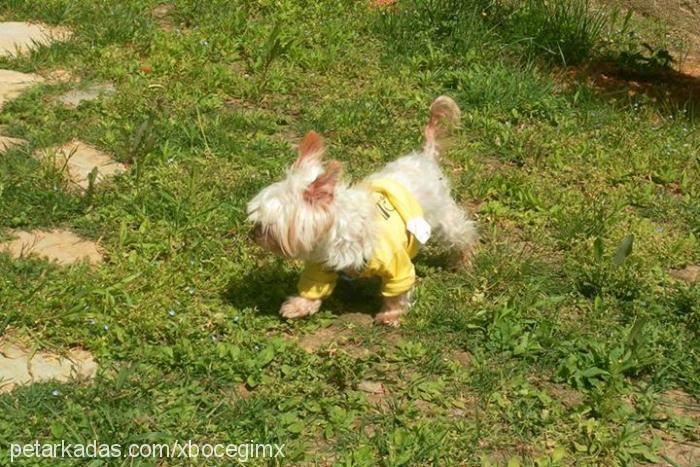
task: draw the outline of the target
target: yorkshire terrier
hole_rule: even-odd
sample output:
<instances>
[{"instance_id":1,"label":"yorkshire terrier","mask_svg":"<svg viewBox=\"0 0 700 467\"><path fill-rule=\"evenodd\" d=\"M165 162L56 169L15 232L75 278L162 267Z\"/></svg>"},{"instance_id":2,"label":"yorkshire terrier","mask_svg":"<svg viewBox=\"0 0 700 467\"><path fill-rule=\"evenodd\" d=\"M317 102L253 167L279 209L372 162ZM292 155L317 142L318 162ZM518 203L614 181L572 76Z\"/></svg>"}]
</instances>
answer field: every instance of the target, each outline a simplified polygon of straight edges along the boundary
<instances>
[{"instance_id":1,"label":"yorkshire terrier","mask_svg":"<svg viewBox=\"0 0 700 467\"><path fill-rule=\"evenodd\" d=\"M324 142L313 130L303 138L298 147L298 157L288 170L285 178L266 187L251 200L247 207L248 220L253 224L251 238L263 248L284 256L304 260L305 268L298 283L298 295L290 297L281 305L280 314L289 320L317 313L323 300L332 293L339 274L355 277L380 277L382 282L383 305L375 323L397 326L401 316L408 311L410 294L415 282L415 270L412 261L421 245L425 244L433 233L445 247L460 253L463 262L468 263L477 238L475 223L450 195L449 183L439 166L439 142L448 129L459 124L460 109L450 97L440 96L430 106L431 116L424 130L425 142L422 152L414 152L390 163L358 184L348 185L340 180L341 164L334 160L323 164Z\"/></svg>"}]
</instances>

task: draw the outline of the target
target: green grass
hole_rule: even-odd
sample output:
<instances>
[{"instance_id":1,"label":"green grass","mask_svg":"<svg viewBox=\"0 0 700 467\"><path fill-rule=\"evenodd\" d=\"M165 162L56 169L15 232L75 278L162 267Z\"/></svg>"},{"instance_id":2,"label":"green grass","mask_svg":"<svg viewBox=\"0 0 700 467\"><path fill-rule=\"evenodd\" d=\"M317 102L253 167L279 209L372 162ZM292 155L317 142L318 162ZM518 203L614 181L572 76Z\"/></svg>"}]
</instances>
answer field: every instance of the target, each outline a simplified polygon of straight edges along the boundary
<instances>
[{"instance_id":1,"label":"green grass","mask_svg":"<svg viewBox=\"0 0 700 467\"><path fill-rule=\"evenodd\" d=\"M700 298L699 287L670 279L667 270L700 262L700 185L698 124L680 108L636 94L600 92L576 80L564 82L554 65L578 63L626 50L629 45L604 40L617 23L612 13L595 11L582 2L512 2L399 1L397 6L378 10L360 2L177 0L168 18L175 27L166 31L148 14L157 1L6 1L0 7L0 20L33 20L72 27L73 39L18 59L0 59L0 67L41 73L62 67L87 82L114 81L116 94L69 111L54 100L68 85L42 85L5 106L0 118L4 133L31 141L0 158L0 227L25 229L65 226L100 242L108 260L100 267L59 268L36 258L15 260L0 254L0 331L33 339L43 347L60 350L79 344L95 353L102 369L92 384L37 384L0 397L0 457L10 442L99 440L108 443L193 441L286 443L285 464L392 465L517 465L621 465L660 459L659 432L698 443L697 419L666 413L660 396L673 387L696 396L700 393ZM280 303L293 290L299 266L269 256L246 241L245 204L257 190L279 177L294 156L288 141L313 128L327 136L330 156L344 161L347 174L356 179L418 145L429 101L444 92L460 103L465 117L444 161L458 200L472 208L483 237L471 271L454 271L447 256L430 247L419 256L417 302L400 330L355 327L347 331L351 341L333 351L307 354L294 339L330 326L343 312L377 312L371 288L357 294L347 285L311 319L286 323L275 314ZM76 136L131 164L130 171L82 198L67 190L59 175L29 157L33 149L67 141ZM363 380L382 381L389 391L379 405L356 387ZM459 351L472 355L466 367L454 360Z\"/></svg>"}]
</instances>

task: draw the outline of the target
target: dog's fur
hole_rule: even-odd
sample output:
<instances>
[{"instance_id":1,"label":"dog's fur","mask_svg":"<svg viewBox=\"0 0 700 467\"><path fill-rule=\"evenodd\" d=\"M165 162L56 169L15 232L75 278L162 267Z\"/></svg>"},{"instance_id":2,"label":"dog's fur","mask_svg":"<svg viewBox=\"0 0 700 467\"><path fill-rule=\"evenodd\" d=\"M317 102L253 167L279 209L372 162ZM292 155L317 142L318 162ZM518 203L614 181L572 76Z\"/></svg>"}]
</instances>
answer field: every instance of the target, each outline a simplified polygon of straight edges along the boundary
<instances>
[{"instance_id":1,"label":"dog's fur","mask_svg":"<svg viewBox=\"0 0 700 467\"><path fill-rule=\"evenodd\" d=\"M254 224L252 236L257 243L267 249L285 256L323 264L331 270L358 273L373 254L376 235L376 208L370 191L362 184L349 186L340 180L341 164L335 160L323 165L324 144L320 136L310 131L299 144L297 159L288 170L285 178L263 189L248 204L248 220ZM415 152L391 162L367 179L386 178L400 182L412 193L422 208L426 220L443 245L461 253L464 263L470 260L472 248L477 240L475 224L450 195L449 185L438 164L440 138L447 130L458 123L460 112L455 102L449 97L441 96L430 105L431 117L425 128L425 144L422 152ZM408 310L409 302L408 293L395 297L387 297L376 321L381 324L397 325L400 316ZM285 318L297 318L313 314L320 308L321 300L310 300L298 296L288 298L279 311Z\"/></svg>"}]
</instances>

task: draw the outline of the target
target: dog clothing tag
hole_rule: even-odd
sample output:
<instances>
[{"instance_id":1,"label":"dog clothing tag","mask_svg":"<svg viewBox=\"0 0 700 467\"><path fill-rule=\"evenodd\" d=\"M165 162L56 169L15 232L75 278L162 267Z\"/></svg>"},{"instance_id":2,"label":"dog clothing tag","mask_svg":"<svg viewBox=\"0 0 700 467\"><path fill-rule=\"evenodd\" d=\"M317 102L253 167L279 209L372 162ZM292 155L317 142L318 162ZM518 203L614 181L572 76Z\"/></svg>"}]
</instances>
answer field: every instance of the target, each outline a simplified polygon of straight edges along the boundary
<instances>
[{"instance_id":1,"label":"dog clothing tag","mask_svg":"<svg viewBox=\"0 0 700 467\"><path fill-rule=\"evenodd\" d=\"M426 222L424 218L420 217L409 219L406 224L406 228L421 244L425 244L429 239L431 235L431 229L430 225Z\"/></svg>"}]
</instances>

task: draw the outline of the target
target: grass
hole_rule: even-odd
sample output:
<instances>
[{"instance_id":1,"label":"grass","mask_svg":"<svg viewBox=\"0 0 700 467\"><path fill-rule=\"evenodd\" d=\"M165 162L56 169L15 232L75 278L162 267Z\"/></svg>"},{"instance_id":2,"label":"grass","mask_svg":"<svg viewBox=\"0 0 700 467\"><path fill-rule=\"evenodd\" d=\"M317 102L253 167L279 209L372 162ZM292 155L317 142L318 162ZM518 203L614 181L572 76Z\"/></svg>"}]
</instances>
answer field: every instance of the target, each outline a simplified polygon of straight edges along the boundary
<instances>
[{"instance_id":1,"label":"grass","mask_svg":"<svg viewBox=\"0 0 700 467\"><path fill-rule=\"evenodd\" d=\"M600 93L583 82L563 80L556 65L581 63L630 48L606 39L615 15L591 9L585 2L512 2L435 0L377 8L362 2L173 1L166 29L149 12L158 2L145 0L83 2L7 0L0 7L0 19L41 21L72 27L73 39L18 59L0 59L0 68L41 72L65 68L84 82L113 81L116 94L69 111L54 100L68 85L40 85L5 106L0 118L4 133L31 141L0 158L0 226L26 229L65 226L100 242L108 258L104 266L59 268L36 258L16 260L0 254L0 329L58 350L79 344L96 354L102 370L92 384L37 384L0 397L0 454L10 442L99 440L105 443L193 441L286 443L284 464L392 465L512 465L627 464L664 459L663 437L697 442L697 419L667 411L662 398L672 388L697 396L700 391L700 294L697 286L673 280L667 271L700 262L699 130L691 115L641 95ZM430 247L419 256L417 301L404 325L397 331L360 326L350 327L348 343L312 355L301 350L295 339L338 327L337 316L350 311L377 312L371 288L359 294L348 284L312 319L286 323L275 314L280 302L293 291L298 266L271 257L248 243L244 206L256 191L279 176L294 157L288 142L312 128L326 135L332 156L341 160L354 179L419 145L427 104L441 93L452 95L463 108L464 121L444 161L458 200L472 207L483 237L472 271L455 271L442 253ZM35 148L62 143L77 136L130 164L130 171L81 198L67 190L60 176L28 156ZM389 392L378 400L357 388L361 381L381 381ZM455 357L469 355L466 366Z\"/></svg>"}]
</instances>

